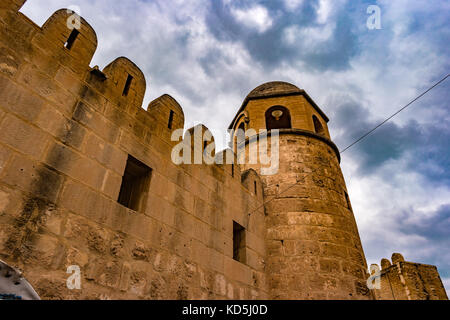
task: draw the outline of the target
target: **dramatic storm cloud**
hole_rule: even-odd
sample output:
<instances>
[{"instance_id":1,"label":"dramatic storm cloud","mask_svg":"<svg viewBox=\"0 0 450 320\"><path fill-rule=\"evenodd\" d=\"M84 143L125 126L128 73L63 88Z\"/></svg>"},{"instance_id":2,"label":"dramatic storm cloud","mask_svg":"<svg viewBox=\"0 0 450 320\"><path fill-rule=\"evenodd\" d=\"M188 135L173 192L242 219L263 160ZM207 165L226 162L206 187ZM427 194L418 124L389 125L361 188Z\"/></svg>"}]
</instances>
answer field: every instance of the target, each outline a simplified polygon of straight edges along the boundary
<instances>
[{"instance_id":1,"label":"dramatic storm cloud","mask_svg":"<svg viewBox=\"0 0 450 320\"><path fill-rule=\"evenodd\" d=\"M52 12L63 7L77 6L81 13L97 32L100 43L91 65L103 67L118 56L127 56L143 70L147 78L148 86L144 107L153 99L165 93L172 94L184 108L188 127L200 121L215 131L225 130L248 92L263 82L277 80L292 82L307 91L330 117L330 130L334 141L342 149L432 85L450 71L450 1L426 1L387 0L369 1L332 0L263 0L259 1L229 0L173 0L132 0L122 1L100 0L30 0L21 10L41 26ZM342 166L347 182L368 263L378 263L381 257L390 258L391 252L402 252L407 260L437 265L447 289L450 289L450 161L449 157L450 125L450 79L360 143L342 154ZM368 5L378 5L381 10L381 29L368 30L366 23Z\"/></svg>"}]
</instances>

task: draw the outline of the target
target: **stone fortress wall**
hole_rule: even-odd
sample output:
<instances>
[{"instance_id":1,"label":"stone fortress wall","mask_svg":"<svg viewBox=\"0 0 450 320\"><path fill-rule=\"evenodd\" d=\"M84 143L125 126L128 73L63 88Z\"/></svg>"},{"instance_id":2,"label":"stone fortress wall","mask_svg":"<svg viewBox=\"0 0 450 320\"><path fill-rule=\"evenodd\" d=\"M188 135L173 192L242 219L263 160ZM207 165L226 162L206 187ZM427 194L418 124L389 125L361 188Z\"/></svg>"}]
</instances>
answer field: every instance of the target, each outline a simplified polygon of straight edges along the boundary
<instances>
[{"instance_id":1,"label":"stone fortress wall","mask_svg":"<svg viewBox=\"0 0 450 320\"><path fill-rule=\"evenodd\" d=\"M172 130L184 128L184 114L180 105L169 95L164 95L150 103L146 111L142 106L147 81L140 69L127 58L119 57L102 70L89 66L98 43L95 32L83 18L78 32L67 28L67 21L71 14L66 9L55 12L41 28L18 11L26 0L3 0L0 4L0 259L23 270L26 277L43 299L373 299L444 298L443 294L423 296L410 289L409 295L388 295L383 282L381 291L370 291L365 284L368 276L366 261L339 163L339 151L331 140L327 126L328 118L304 91L290 84L278 82L263 85L250 92L229 128L262 129L275 120L291 125L280 132L280 172L272 176L258 175L260 166L223 164L175 165L171 160L172 149L178 142L171 141ZM415 280L420 276L428 293L443 289L437 270L421 265L429 273L415 272ZM80 266L82 290L67 289L67 266ZM410 268L407 262L381 271L390 274L396 268ZM230 149L214 155L219 159L229 153L236 158ZM279 193L294 183L299 184L285 193ZM209 130L200 125L201 132ZM406 286L414 285L406 280Z\"/></svg>"},{"instance_id":2,"label":"stone fortress wall","mask_svg":"<svg viewBox=\"0 0 450 320\"><path fill-rule=\"evenodd\" d=\"M391 258L392 262L387 259L381 259L380 288L374 290L374 295L377 300L448 300L447 294L440 277L436 266L405 261L402 255L398 253L394 253Z\"/></svg>"},{"instance_id":3,"label":"stone fortress wall","mask_svg":"<svg viewBox=\"0 0 450 320\"><path fill-rule=\"evenodd\" d=\"M96 32L83 19L80 32L70 49L64 46L72 31L65 26L69 15L65 9L55 12L41 28L18 11L24 1L1 1L0 15L0 258L21 268L42 298L180 299L247 299L268 298L264 272L265 228L263 209L257 210L250 220L246 219L247 212L261 205L263 200L262 188L256 195L246 187L255 181L261 189L259 175L247 173L242 182L238 166L232 171L231 165L174 165L171 161L171 151L175 143L171 141L171 130L184 127L184 112L174 99L165 95L151 102L147 111L141 107L147 82L139 68L126 58L118 58L101 71L88 66L97 46ZM147 190L133 210L117 202L127 162L134 158L149 168ZM233 259L233 221L246 228L245 265ZM71 265L79 265L82 272L82 290L68 290L66 286L67 268ZM127 93L124 88L130 75L132 80Z\"/></svg>"}]
</instances>

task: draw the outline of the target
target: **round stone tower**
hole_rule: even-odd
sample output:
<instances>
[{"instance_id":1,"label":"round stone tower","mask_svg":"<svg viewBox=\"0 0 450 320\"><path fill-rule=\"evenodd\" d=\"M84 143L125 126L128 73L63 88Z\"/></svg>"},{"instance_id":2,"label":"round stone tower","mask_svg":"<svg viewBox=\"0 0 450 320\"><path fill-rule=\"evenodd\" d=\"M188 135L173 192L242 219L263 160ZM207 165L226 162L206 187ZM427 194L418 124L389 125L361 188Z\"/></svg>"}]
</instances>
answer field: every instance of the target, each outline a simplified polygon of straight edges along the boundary
<instances>
[{"instance_id":1,"label":"round stone tower","mask_svg":"<svg viewBox=\"0 0 450 320\"><path fill-rule=\"evenodd\" d=\"M286 82L270 82L257 87L247 96L232 123L230 129L244 129L249 137L240 146L244 148L247 154L258 140L252 138L249 132L267 129L269 135L275 129L279 129L279 167L277 173L270 175L262 175L260 169L268 165L242 163L241 171L253 168L260 174L263 182L267 233L266 238L266 255L265 266L268 288L273 299L371 299L370 293L366 285L367 273L367 265L345 183L340 167L340 154L335 144L331 141L327 126L328 118L304 90ZM268 146L275 137L269 137ZM270 155L275 151L269 149Z\"/></svg>"}]
</instances>

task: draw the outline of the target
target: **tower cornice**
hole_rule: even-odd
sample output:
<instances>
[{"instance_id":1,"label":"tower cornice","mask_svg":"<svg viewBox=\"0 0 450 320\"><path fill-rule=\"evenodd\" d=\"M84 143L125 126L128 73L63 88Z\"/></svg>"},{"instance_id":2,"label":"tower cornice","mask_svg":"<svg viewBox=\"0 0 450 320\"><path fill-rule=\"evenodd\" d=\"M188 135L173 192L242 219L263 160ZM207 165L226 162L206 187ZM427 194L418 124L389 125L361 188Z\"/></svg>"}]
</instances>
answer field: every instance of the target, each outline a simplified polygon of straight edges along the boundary
<instances>
[{"instance_id":1,"label":"tower cornice","mask_svg":"<svg viewBox=\"0 0 450 320\"><path fill-rule=\"evenodd\" d=\"M280 135L292 134L297 135L305 136L314 138L323 142L330 146L332 148L336 155L339 163L341 162L341 158L339 149L338 148L335 143L326 137L315 133L311 131L300 129L276 129L279 130ZM245 142L246 146L249 142L252 142L259 137L260 133L246 138ZM267 136L271 136L271 130L267 130Z\"/></svg>"},{"instance_id":2,"label":"tower cornice","mask_svg":"<svg viewBox=\"0 0 450 320\"><path fill-rule=\"evenodd\" d=\"M252 96L251 94L246 97L243 103L230 124L228 129L233 129L237 119L242 112L246 107L248 103L252 100L256 100L273 98L289 96L304 96L305 98L322 117L328 124L329 118L325 114L309 95L303 89L299 89L294 91L277 93L272 93L257 95Z\"/></svg>"}]
</instances>

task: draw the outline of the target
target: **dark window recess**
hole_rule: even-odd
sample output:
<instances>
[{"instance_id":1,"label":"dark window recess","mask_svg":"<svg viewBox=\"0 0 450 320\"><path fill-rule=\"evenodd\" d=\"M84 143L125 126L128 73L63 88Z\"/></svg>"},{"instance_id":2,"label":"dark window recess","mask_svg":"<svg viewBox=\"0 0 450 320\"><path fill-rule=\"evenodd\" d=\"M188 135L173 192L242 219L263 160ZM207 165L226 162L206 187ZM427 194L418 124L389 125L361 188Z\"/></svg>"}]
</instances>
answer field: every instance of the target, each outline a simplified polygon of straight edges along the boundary
<instances>
[{"instance_id":1,"label":"dark window recess","mask_svg":"<svg viewBox=\"0 0 450 320\"><path fill-rule=\"evenodd\" d=\"M235 145L235 153L242 152L245 147L246 146L242 144L245 140L245 123L242 122L239 126L235 133L234 141ZM238 149L239 147L239 151Z\"/></svg>"},{"instance_id":2,"label":"dark window recess","mask_svg":"<svg viewBox=\"0 0 450 320\"><path fill-rule=\"evenodd\" d=\"M234 164L232 164L231 167L231 176L234 177Z\"/></svg>"},{"instance_id":3,"label":"dark window recess","mask_svg":"<svg viewBox=\"0 0 450 320\"><path fill-rule=\"evenodd\" d=\"M318 118L314 115L312 116L313 120L315 132L320 135L324 135L325 133L325 131L321 123Z\"/></svg>"},{"instance_id":4,"label":"dark window recess","mask_svg":"<svg viewBox=\"0 0 450 320\"><path fill-rule=\"evenodd\" d=\"M237 133L236 131L237 143L243 143L241 142L245 141L245 124L243 123L241 123L238 128Z\"/></svg>"},{"instance_id":5,"label":"dark window recess","mask_svg":"<svg viewBox=\"0 0 450 320\"><path fill-rule=\"evenodd\" d=\"M346 191L344 191L345 198L346 202L347 208L352 211L352 210L349 197Z\"/></svg>"},{"instance_id":6,"label":"dark window recess","mask_svg":"<svg viewBox=\"0 0 450 320\"><path fill-rule=\"evenodd\" d=\"M80 32L76 29L73 29L64 46L69 50L71 50L72 47Z\"/></svg>"},{"instance_id":7,"label":"dark window recess","mask_svg":"<svg viewBox=\"0 0 450 320\"><path fill-rule=\"evenodd\" d=\"M125 170L119 195L118 202L123 205L135 211L144 211L149 188L151 175L151 169L140 161L131 156L128 156L127 164Z\"/></svg>"},{"instance_id":8,"label":"dark window recess","mask_svg":"<svg viewBox=\"0 0 450 320\"><path fill-rule=\"evenodd\" d=\"M233 221L233 259L242 263L246 263L246 239L245 228Z\"/></svg>"},{"instance_id":9,"label":"dark window recess","mask_svg":"<svg viewBox=\"0 0 450 320\"><path fill-rule=\"evenodd\" d=\"M282 106L273 106L266 111L265 116L266 122L266 126L267 130L278 129L288 129L292 128L291 122L291 118L290 113L288 109Z\"/></svg>"},{"instance_id":10,"label":"dark window recess","mask_svg":"<svg viewBox=\"0 0 450 320\"><path fill-rule=\"evenodd\" d=\"M133 79L134 78L130 75L128 75L123 91L123 96L127 96L129 92Z\"/></svg>"},{"instance_id":11,"label":"dark window recess","mask_svg":"<svg viewBox=\"0 0 450 320\"><path fill-rule=\"evenodd\" d=\"M171 129L172 129L173 120L174 116L174 111L171 110L170 112L168 124L168 128Z\"/></svg>"},{"instance_id":12,"label":"dark window recess","mask_svg":"<svg viewBox=\"0 0 450 320\"><path fill-rule=\"evenodd\" d=\"M257 184L255 180L254 182L254 192L256 196L257 194Z\"/></svg>"}]
</instances>

